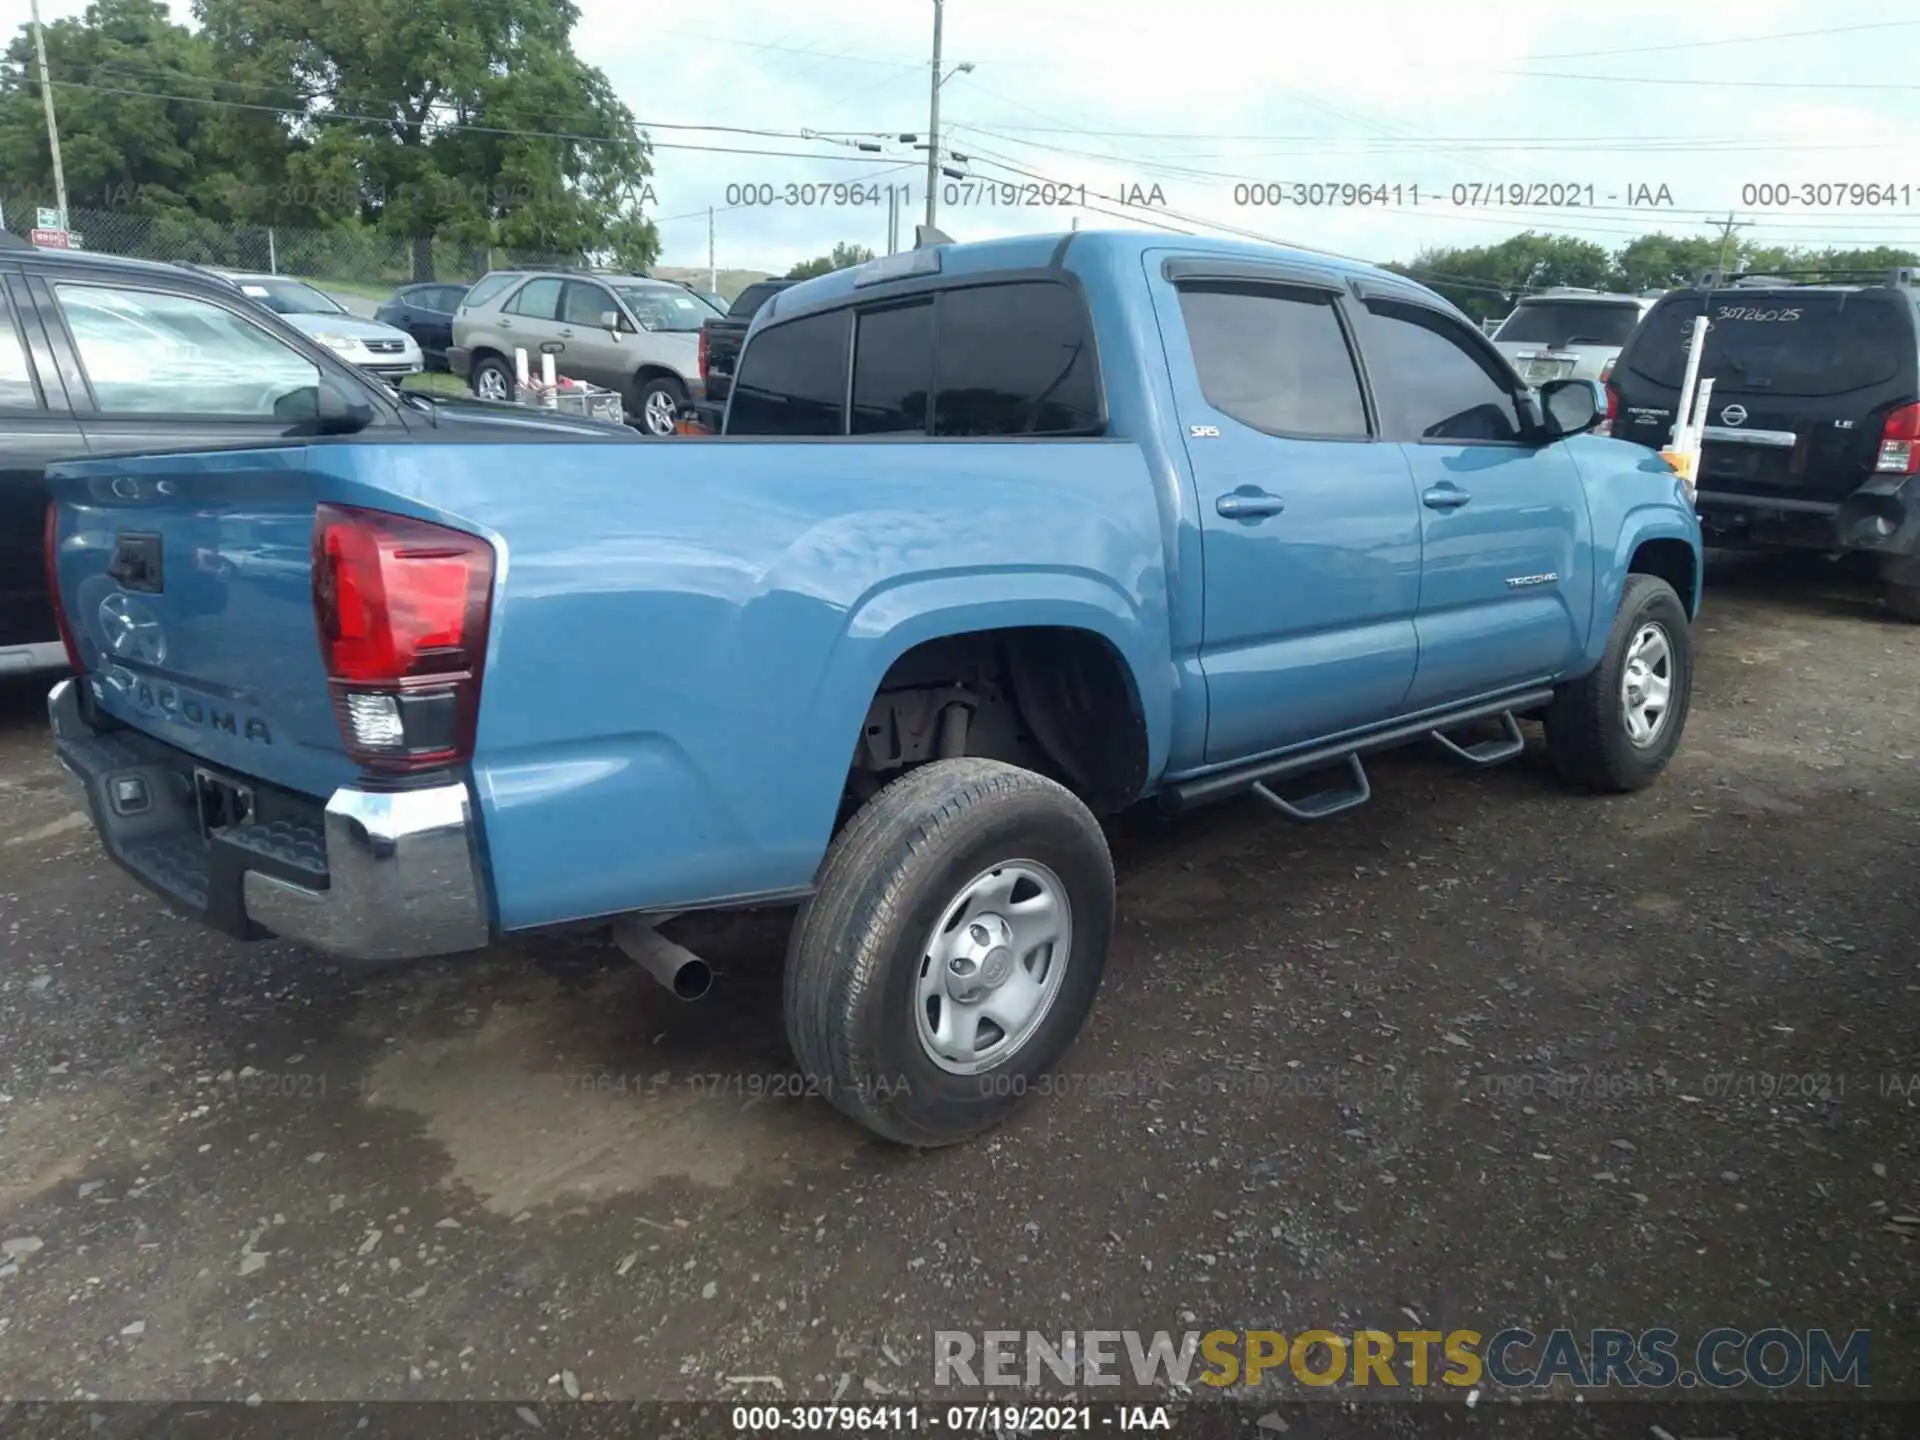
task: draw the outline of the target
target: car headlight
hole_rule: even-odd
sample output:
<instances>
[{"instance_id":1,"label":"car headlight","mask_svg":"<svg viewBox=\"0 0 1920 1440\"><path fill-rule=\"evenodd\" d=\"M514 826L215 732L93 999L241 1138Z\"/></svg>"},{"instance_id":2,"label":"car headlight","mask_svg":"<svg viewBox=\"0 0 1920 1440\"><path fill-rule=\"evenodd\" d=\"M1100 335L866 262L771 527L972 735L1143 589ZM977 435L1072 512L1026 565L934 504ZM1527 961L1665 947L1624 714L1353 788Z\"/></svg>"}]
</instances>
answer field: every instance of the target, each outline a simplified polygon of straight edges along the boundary
<instances>
[{"instance_id":1,"label":"car headlight","mask_svg":"<svg viewBox=\"0 0 1920 1440\"><path fill-rule=\"evenodd\" d=\"M331 332L317 332L313 337L317 343L341 353L349 353L359 350L360 343L355 337Z\"/></svg>"}]
</instances>

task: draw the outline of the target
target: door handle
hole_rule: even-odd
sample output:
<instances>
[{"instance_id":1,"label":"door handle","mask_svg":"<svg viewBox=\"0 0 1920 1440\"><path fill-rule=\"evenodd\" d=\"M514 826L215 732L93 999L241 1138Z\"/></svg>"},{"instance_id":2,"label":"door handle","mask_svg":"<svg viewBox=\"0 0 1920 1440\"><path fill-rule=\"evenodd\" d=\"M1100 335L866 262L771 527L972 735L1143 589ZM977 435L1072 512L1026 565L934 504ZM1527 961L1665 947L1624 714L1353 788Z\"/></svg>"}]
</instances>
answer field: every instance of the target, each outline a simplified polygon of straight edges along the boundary
<instances>
[{"instance_id":1,"label":"door handle","mask_svg":"<svg viewBox=\"0 0 1920 1440\"><path fill-rule=\"evenodd\" d=\"M1456 509L1469 503L1471 496L1469 492L1450 483L1442 483L1426 490L1422 496L1422 503L1430 508L1442 511Z\"/></svg>"},{"instance_id":2,"label":"door handle","mask_svg":"<svg viewBox=\"0 0 1920 1440\"><path fill-rule=\"evenodd\" d=\"M1224 518L1237 519L1249 519L1279 514L1285 509L1282 498L1251 487L1247 487L1218 497L1215 511Z\"/></svg>"}]
</instances>

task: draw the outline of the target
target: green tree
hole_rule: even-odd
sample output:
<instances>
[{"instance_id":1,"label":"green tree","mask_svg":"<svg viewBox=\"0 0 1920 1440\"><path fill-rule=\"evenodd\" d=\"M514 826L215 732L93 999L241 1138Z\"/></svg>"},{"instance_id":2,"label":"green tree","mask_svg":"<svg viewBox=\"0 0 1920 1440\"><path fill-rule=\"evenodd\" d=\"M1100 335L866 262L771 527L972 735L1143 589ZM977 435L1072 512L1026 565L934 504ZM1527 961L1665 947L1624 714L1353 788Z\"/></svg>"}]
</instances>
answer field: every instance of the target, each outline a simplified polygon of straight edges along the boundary
<instances>
[{"instance_id":1,"label":"green tree","mask_svg":"<svg viewBox=\"0 0 1920 1440\"><path fill-rule=\"evenodd\" d=\"M215 57L205 38L172 21L163 0L95 0L81 17L58 20L44 27L69 198L72 208L122 211L141 216L188 216L220 205L219 191L230 174L219 152L226 138L212 101L222 93ZM30 28L23 25L4 52L9 78L0 88L0 195L10 214L56 202L51 160Z\"/></svg>"},{"instance_id":2,"label":"green tree","mask_svg":"<svg viewBox=\"0 0 1920 1440\"><path fill-rule=\"evenodd\" d=\"M1419 252L1410 264L1391 267L1441 293L1475 320L1504 316L1520 295L1552 286L1607 287L1613 277L1613 258L1601 247L1589 241L1528 231L1491 246L1433 249Z\"/></svg>"},{"instance_id":3,"label":"green tree","mask_svg":"<svg viewBox=\"0 0 1920 1440\"><path fill-rule=\"evenodd\" d=\"M431 279L433 237L577 257L616 249L623 264L642 266L658 254L658 236L641 212L651 171L647 141L604 74L575 55L570 42L579 10L567 0L328 0L196 0L195 12L226 76L261 93L290 97L279 125L294 144L285 171L294 197L315 197L321 215L412 238L414 276Z\"/></svg>"},{"instance_id":4,"label":"green tree","mask_svg":"<svg viewBox=\"0 0 1920 1440\"><path fill-rule=\"evenodd\" d=\"M785 278L797 280L808 279L868 262L875 258L873 250L844 242L835 243L831 253L794 265Z\"/></svg>"}]
</instances>

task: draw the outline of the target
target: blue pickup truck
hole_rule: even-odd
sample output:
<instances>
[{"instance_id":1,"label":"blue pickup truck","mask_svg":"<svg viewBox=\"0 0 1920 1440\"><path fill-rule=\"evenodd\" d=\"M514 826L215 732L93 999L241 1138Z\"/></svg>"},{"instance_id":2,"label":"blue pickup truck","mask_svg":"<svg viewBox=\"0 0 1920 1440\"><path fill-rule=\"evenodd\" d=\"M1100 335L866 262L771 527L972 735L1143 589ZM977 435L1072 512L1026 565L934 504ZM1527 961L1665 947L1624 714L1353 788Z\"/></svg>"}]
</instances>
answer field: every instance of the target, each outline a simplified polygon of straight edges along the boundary
<instances>
[{"instance_id":1,"label":"blue pickup truck","mask_svg":"<svg viewBox=\"0 0 1920 1440\"><path fill-rule=\"evenodd\" d=\"M1247 792L1296 822L1329 817L1368 799L1367 753L1425 740L1474 768L1519 755L1534 716L1561 777L1585 790L1629 791L1652 783L1676 749L1688 714L1700 532L1682 481L1646 448L1597 436L1604 397L1588 380L1528 389L1472 323L1412 281L1320 254L1198 239L1086 232L917 249L784 290L754 317L720 437L615 446L549 430L388 443L349 400L322 395L320 436L243 448L72 463L54 470L48 558L76 673L49 698L56 742L110 854L149 888L220 929L374 961L457 952L549 926L600 926L683 994L700 989L698 960L660 935L660 918L693 909L801 903L785 967L786 1028L799 1065L842 1110L891 1140L937 1145L981 1132L1063 1056L1092 1007L1114 924L1114 878L1098 817L1151 797L1175 810Z\"/></svg>"}]
</instances>

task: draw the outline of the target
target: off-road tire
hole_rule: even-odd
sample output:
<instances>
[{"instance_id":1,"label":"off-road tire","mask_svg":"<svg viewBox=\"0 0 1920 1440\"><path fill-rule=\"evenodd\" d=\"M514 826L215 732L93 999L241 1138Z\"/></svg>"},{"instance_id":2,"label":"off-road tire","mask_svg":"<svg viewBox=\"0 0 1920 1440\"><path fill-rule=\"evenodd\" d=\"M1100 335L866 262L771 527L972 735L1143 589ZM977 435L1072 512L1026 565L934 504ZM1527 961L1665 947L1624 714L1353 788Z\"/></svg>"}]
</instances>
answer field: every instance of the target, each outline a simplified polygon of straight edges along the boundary
<instances>
[{"instance_id":1,"label":"off-road tire","mask_svg":"<svg viewBox=\"0 0 1920 1440\"><path fill-rule=\"evenodd\" d=\"M1894 616L1912 622L1920 622L1920 587L1890 584L1885 585L1884 596L1887 610Z\"/></svg>"},{"instance_id":2,"label":"off-road tire","mask_svg":"<svg viewBox=\"0 0 1920 1440\"><path fill-rule=\"evenodd\" d=\"M1689 708L1693 672L1689 619L1677 594L1666 581L1652 575L1629 573L1600 663L1587 676L1559 687L1544 717L1550 759L1564 782L1597 793L1623 793L1646 788L1666 768L1681 740ZM1666 716L1652 743L1644 748L1633 744L1627 731L1622 691L1623 669L1633 637L1649 622L1657 623L1665 630L1672 658L1671 699Z\"/></svg>"},{"instance_id":3,"label":"off-road tire","mask_svg":"<svg viewBox=\"0 0 1920 1440\"><path fill-rule=\"evenodd\" d=\"M963 1141L995 1126L1057 1066L1089 1014L1104 968L1113 924L1114 878L1105 838L1092 814L1070 791L1039 774L995 761L967 758L937 761L912 770L877 794L854 815L829 848L817 889L796 920L785 961L784 1010L788 1038L802 1071L842 1112L887 1140L926 1148ZM914 1011L925 944L948 904L982 870L1018 859L1039 862L1060 878L1072 909L1072 938L1059 991L1030 1038L996 1067L977 1075L956 1075L936 1064L922 1047Z\"/></svg>"}]
</instances>

